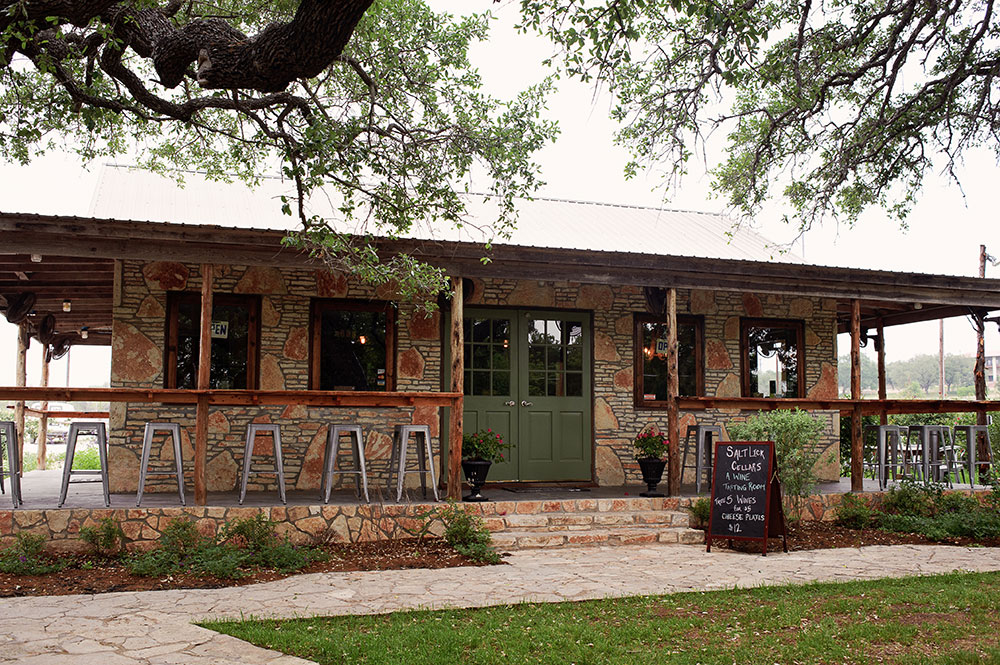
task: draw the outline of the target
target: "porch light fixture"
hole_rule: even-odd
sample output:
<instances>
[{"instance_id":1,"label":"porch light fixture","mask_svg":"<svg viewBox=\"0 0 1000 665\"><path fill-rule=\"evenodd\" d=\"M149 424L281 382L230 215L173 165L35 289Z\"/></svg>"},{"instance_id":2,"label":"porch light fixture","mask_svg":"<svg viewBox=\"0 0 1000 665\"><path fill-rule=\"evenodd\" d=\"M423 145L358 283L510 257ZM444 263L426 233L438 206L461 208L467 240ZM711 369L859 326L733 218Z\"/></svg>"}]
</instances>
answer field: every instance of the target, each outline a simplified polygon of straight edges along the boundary
<instances>
[{"instance_id":1,"label":"porch light fixture","mask_svg":"<svg viewBox=\"0 0 1000 665\"><path fill-rule=\"evenodd\" d=\"M89 331L87 326L85 326L80 329L80 335L83 340L87 340L89 335Z\"/></svg>"},{"instance_id":2,"label":"porch light fixture","mask_svg":"<svg viewBox=\"0 0 1000 665\"><path fill-rule=\"evenodd\" d=\"M38 254L31 254L30 257L31 262L35 263L39 263L42 262L42 255Z\"/></svg>"},{"instance_id":3,"label":"porch light fixture","mask_svg":"<svg viewBox=\"0 0 1000 665\"><path fill-rule=\"evenodd\" d=\"M62 302L62 311L67 313L72 311L72 302L67 299Z\"/></svg>"},{"instance_id":4,"label":"porch light fixture","mask_svg":"<svg viewBox=\"0 0 1000 665\"><path fill-rule=\"evenodd\" d=\"M359 335L359 342L361 345L365 345L367 343L367 339L365 335L361 335L360 337Z\"/></svg>"}]
</instances>

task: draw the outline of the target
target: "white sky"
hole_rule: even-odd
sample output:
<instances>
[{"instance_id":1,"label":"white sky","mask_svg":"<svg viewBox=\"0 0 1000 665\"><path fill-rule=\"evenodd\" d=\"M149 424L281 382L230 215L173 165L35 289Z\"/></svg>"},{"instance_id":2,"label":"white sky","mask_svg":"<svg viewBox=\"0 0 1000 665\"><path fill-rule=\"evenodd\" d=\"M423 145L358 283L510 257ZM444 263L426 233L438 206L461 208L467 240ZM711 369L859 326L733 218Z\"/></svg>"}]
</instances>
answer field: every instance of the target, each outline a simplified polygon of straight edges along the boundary
<instances>
[{"instance_id":1,"label":"white sky","mask_svg":"<svg viewBox=\"0 0 1000 665\"><path fill-rule=\"evenodd\" d=\"M813 264L977 276L979 244L1000 257L1000 240L995 232L997 158L985 150L970 155L960 171L964 193L942 176L929 179L904 231L877 211L869 213L852 229L828 226L810 231L795 251ZM537 155L547 184L539 194L564 199L659 206L663 203L656 175L625 181L621 173L628 154L613 144L614 123L607 119L610 102L585 85L562 79L549 105L550 117L558 120L562 131L557 141ZM551 53L551 45L533 36L516 34L513 28L518 3L491 4L485 0L429 0L434 8L458 13L490 8L498 17L489 42L475 48L472 56L493 95L509 96L547 74L539 62ZM0 164L0 210L61 214L86 214L96 180L97 164L85 171L74 158L53 154L26 167ZM890 362L922 353L938 353L938 322L887 328L886 353ZM712 198L704 169L693 164L693 171L665 205L671 208L721 212L722 202ZM73 351L71 385L100 385L108 379L109 350L80 346ZM966 318L945 321L946 353L973 354L976 336ZM14 384L14 328L0 317L0 385ZM796 233L767 213L756 220L757 231L777 242L788 242ZM37 385L41 361L37 342L28 355L29 384ZM987 353L1000 353L1000 335L994 325L987 332ZM65 385L65 359L52 366L52 385ZM987 276L1000 277L1000 267L987 266ZM669 246L656 249L669 254Z\"/></svg>"}]
</instances>

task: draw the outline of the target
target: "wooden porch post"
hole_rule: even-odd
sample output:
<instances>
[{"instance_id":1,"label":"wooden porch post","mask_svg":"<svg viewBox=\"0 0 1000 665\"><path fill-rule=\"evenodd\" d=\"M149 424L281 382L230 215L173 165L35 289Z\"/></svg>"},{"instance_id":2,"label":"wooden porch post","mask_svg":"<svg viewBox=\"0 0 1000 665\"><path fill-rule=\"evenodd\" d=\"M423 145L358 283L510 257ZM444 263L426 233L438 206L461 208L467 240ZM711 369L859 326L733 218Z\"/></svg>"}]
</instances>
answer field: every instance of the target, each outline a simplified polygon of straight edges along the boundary
<instances>
[{"instance_id":1,"label":"wooden porch post","mask_svg":"<svg viewBox=\"0 0 1000 665\"><path fill-rule=\"evenodd\" d=\"M678 398L679 390L677 324L677 301L675 288L668 288L667 293L666 311L668 330L667 361L667 385L668 457L668 494L672 496L680 496L681 474L679 448L680 433L679 428L679 419Z\"/></svg>"},{"instance_id":2,"label":"wooden porch post","mask_svg":"<svg viewBox=\"0 0 1000 665\"><path fill-rule=\"evenodd\" d=\"M46 454L48 417L47 412L49 405L49 401L42 401L41 406L42 414L39 419L39 424L37 448L37 468L44 471L46 467ZM47 345L43 345L42 352L41 387L47 387L49 383L49 378L50 360L48 352Z\"/></svg>"},{"instance_id":3,"label":"wooden porch post","mask_svg":"<svg viewBox=\"0 0 1000 665\"><path fill-rule=\"evenodd\" d=\"M26 360L29 338L27 324L23 322L18 325L15 376L15 386L20 387L26 387ZM24 447L25 401L20 400L15 403L15 411L14 416L17 432L15 444L17 458L22 459Z\"/></svg>"},{"instance_id":4,"label":"wooden porch post","mask_svg":"<svg viewBox=\"0 0 1000 665\"><path fill-rule=\"evenodd\" d=\"M887 400L886 381L885 352L885 341L883 320L879 318L877 324L878 343L877 348L878 380L878 399L882 401ZM882 425L888 425L887 412L883 407L880 417L880 421Z\"/></svg>"},{"instance_id":5,"label":"wooden porch post","mask_svg":"<svg viewBox=\"0 0 1000 665\"><path fill-rule=\"evenodd\" d=\"M461 277L452 277L453 290L450 329L451 382L450 387L452 392L464 394L464 317L463 286ZM447 466L447 497L459 501L461 493L461 480L460 473L462 450L464 398L458 398L450 408L449 431L449 454Z\"/></svg>"},{"instance_id":6,"label":"wooden porch post","mask_svg":"<svg viewBox=\"0 0 1000 665\"><path fill-rule=\"evenodd\" d=\"M852 409L851 420L851 492L859 492L863 491L863 450L862 427L862 414L860 404L855 404ZM860 303L859 299L853 299L851 315L851 394L853 400L861 400L860 340Z\"/></svg>"},{"instance_id":7,"label":"wooden porch post","mask_svg":"<svg viewBox=\"0 0 1000 665\"><path fill-rule=\"evenodd\" d=\"M975 397L977 401L986 401L985 350L984 338L985 328L985 314L978 310L974 316L974 320L977 333L977 348L974 372ZM984 459L986 455L986 438L977 434L977 459ZM985 278L986 256L986 250L985 245L980 245L979 278ZM987 416L985 410L978 410L977 415L977 425L987 425Z\"/></svg>"},{"instance_id":8,"label":"wooden porch post","mask_svg":"<svg viewBox=\"0 0 1000 665\"><path fill-rule=\"evenodd\" d=\"M212 295L214 270L212 264L202 264L201 269L202 282L201 297L199 351L199 362L197 380L197 389L206 391L210 386L211 350L211 320L213 308ZM196 505L206 505L207 501L206 468L207 464L208 426L209 408L207 395L198 395L196 409L196 423L194 453L194 492Z\"/></svg>"}]
</instances>

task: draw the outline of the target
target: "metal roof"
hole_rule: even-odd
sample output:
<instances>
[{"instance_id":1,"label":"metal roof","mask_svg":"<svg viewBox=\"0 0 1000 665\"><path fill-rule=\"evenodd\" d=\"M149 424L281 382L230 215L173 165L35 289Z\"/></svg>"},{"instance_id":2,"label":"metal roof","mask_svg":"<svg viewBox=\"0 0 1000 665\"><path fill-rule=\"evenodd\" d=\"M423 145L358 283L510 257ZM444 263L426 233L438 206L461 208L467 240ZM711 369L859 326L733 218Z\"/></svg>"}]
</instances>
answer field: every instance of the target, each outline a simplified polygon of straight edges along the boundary
<instances>
[{"instance_id":1,"label":"metal roof","mask_svg":"<svg viewBox=\"0 0 1000 665\"><path fill-rule=\"evenodd\" d=\"M591 250L711 258L802 263L796 255L781 252L779 247L745 226L738 227L726 216L710 213L543 198L518 201L518 223L509 239L496 235L493 224L498 216L496 204L482 194L468 194L467 198L468 218L461 227L430 222L419 223L404 236L413 239L505 244L544 248ZM294 195L294 183L278 178L263 178L253 190L240 182L214 182L195 172L177 173L182 183L155 173L129 166L105 165L100 173L88 215L96 218L208 225L274 230L292 230L299 224L297 218L282 214L280 197ZM309 211L330 220L338 218L334 197L323 191L314 194L309 201ZM337 226L346 232L359 233L368 229L341 223Z\"/></svg>"}]
</instances>

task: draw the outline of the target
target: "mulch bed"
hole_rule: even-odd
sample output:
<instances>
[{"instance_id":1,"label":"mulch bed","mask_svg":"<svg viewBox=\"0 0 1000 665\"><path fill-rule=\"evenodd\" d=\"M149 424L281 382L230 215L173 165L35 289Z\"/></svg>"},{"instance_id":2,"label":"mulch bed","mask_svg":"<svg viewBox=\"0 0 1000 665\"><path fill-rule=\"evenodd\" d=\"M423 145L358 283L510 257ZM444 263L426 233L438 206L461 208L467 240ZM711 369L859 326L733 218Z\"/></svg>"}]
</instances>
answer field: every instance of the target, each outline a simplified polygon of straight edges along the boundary
<instances>
[{"instance_id":1,"label":"mulch bed","mask_svg":"<svg viewBox=\"0 0 1000 665\"><path fill-rule=\"evenodd\" d=\"M1000 547L1000 538L978 540L967 538L954 538L938 541L932 541L922 535L890 532L876 529L851 529L828 522L807 521L789 525L787 542L789 551L798 551L839 548L852 548L875 545L899 545L908 544ZM761 543L752 541L732 541L731 547L726 539L713 539L712 547L747 552L761 552ZM781 538L770 538L768 542L768 552L782 552Z\"/></svg>"},{"instance_id":2,"label":"mulch bed","mask_svg":"<svg viewBox=\"0 0 1000 665\"><path fill-rule=\"evenodd\" d=\"M266 582L302 573L335 572L421 568L437 568L486 565L457 553L441 539L402 539L390 541L381 541L327 546L330 560L318 562L293 573L259 570L237 579L221 579L212 577L188 575L175 575L163 577L140 577L131 574L119 560L96 557L68 556L75 564L59 572L35 576L22 576L0 573L0 597L48 595L89 594L122 591L141 591L175 589L217 588ZM80 568L85 562L88 568Z\"/></svg>"}]
</instances>

